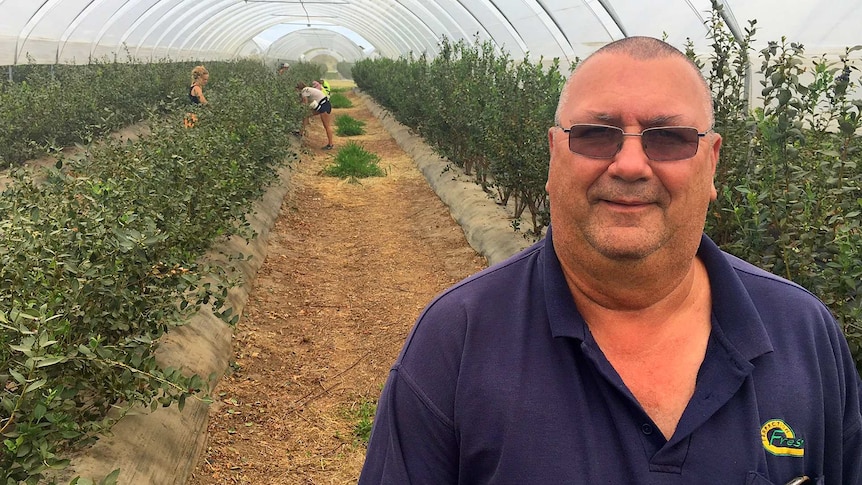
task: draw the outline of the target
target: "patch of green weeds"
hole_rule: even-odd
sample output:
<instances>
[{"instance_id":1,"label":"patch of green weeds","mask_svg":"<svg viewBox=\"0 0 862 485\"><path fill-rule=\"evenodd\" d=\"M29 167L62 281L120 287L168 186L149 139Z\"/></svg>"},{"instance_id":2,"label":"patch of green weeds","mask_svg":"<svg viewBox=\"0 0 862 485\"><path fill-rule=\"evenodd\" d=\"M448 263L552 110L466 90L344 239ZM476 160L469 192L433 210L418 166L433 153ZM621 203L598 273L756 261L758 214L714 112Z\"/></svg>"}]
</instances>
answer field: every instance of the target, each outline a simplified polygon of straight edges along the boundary
<instances>
[{"instance_id":1,"label":"patch of green weeds","mask_svg":"<svg viewBox=\"0 0 862 485\"><path fill-rule=\"evenodd\" d=\"M352 429L352 433L355 443L367 446L369 440L374 418L376 411L376 401L365 398L358 402L353 403L348 410L349 417L354 423Z\"/></svg>"},{"instance_id":2,"label":"patch of green weeds","mask_svg":"<svg viewBox=\"0 0 862 485\"><path fill-rule=\"evenodd\" d=\"M323 169L322 173L326 175L342 178L365 178L385 175L385 171L379 167L380 157L377 155L366 150L360 145L352 141L345 144L343 148L339 149L332 164Z\"/></svg>"},{"instance_id":3,"label":"patch of green weeds","mask_svg":"<svg viewBox=\"0 0 862 485\"><path fill-rule=\"evenodd\" d=\"M345 95L340 92L334 90L329 97L332 108L336 109L341 108L349 108L353 106L352 102Z\"/></svg>"},{"instance_id":4,"label":"patch of green weeds","mask_svg":"<svg viewBox=\"0 0 862 485\"><path fill-rule=\"evenodd\" d=\"M349 115L344 114L336 117L335 122L337 127L336 132L338 136L354 136L364 134L365 132L364 128L365 122L354 118Z\"/></svg>"}]
</instances>

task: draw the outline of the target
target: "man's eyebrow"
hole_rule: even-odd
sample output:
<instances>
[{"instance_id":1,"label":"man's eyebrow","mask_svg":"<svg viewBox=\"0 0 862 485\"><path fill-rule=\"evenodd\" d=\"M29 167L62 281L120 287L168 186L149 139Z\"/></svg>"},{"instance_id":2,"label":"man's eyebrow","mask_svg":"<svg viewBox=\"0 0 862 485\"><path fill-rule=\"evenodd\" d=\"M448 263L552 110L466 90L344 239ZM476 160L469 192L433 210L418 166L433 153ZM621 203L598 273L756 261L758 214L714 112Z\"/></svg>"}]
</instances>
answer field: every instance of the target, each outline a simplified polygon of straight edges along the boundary
<instances>
[{"instance_id":1,"label":"man's eyebrow","mask_svg":"<svg viewBox=\"0 0 862 485\"><path fill-rule=\"evenodd\" d=\"M653 127L674 125L681 117L681 115L660 115L644 119L639 119L638 121L641 126L646 128ZM603 112L597 112L593 113L587 113L588 117L595 121L612 126L622 126L622 116Z\"/></svg>"},{"instance_id":2,"label":"man's eyebrow","mask_svg":"<svg viewBox=\"0 0 862 485\"><path fill-rule=\"evenodd\" d=\"M572 124L587 123L605 124L611 126L621 126L621 117L603 112L587 112L582 114L568 118L570 126Z\"/></svg>"},{"instance_id":3,"label":"man's eyebrow","mask_svg":"<svg viewBox=\"0 0 862 485\"><path fill-rule=\"evenodd\" d=\"M640 121L642 126L647 128L652 127L673 125L677 124L681 117L681 115L664 115L662 116L658 116L643 120Z\"/></svg>"}]
</instances>

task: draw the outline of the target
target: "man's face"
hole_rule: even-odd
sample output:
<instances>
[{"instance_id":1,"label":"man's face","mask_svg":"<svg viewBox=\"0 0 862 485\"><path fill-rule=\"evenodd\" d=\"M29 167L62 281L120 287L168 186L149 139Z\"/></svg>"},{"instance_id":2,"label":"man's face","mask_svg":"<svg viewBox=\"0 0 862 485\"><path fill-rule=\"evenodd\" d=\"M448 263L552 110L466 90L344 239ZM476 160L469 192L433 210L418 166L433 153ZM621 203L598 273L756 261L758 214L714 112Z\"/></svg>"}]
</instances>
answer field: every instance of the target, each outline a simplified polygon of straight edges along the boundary
<instances>
[{"instance_id":1,"label":"man's face","mask_svg":"<svg viewBox=\"0 0 862 485\"><path fill-rule=\"evenodd\" d=\"M643 151L640 137L626 136L620 151L612 159L596 159L572 153L568 146L568 134L556 127L549 130L551 157L548 183L554 239L559 240L564 251L578 252L571 257L602 257L614 260L641 260L661 251L672 258L691 259L698 246L709 202L717 197L713 179L721 142L720 135L712 133L700 139L696 155L690 159L657 162L649 159ZM564 127L582 123L620 127L627 133L639 133L645 129L658 126L689 126L703 132L710 128L703 87L692 68L682 59L667 58L637 60L620 53L606 53L592 57L578 70L566 89L568 94L559 112L560 124Z\"/></svg>"}]
</instances>

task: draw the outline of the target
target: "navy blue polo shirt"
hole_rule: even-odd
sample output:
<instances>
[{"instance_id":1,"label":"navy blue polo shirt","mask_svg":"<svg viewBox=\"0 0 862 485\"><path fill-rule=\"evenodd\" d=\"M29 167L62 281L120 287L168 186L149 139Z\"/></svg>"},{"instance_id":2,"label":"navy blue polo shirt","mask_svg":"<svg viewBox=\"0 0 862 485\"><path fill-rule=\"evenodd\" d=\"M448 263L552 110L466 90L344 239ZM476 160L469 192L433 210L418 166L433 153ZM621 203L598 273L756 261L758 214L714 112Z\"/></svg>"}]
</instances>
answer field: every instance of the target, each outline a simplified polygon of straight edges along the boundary
<instances>
[{"instance_id":1,"label":"navy blue polo shirt","mask_svg":"<svg viewBox=\"0 0 862 485\"><path fill-rule=\"evenodd\" d=\"M860 412L860 380L842 333L827 308L805 289L724 253L704 235L698 254L708 270L713 301L712 330L694 393L672 437L667 441L598 348L573 301L554 250L551 230L545 239L506 261L474 275L441 294L423 311L401 351L382 393L360 484L782 484L802 474L827 484L862 484L862 416Z\"/></svg>"}]
</instances>

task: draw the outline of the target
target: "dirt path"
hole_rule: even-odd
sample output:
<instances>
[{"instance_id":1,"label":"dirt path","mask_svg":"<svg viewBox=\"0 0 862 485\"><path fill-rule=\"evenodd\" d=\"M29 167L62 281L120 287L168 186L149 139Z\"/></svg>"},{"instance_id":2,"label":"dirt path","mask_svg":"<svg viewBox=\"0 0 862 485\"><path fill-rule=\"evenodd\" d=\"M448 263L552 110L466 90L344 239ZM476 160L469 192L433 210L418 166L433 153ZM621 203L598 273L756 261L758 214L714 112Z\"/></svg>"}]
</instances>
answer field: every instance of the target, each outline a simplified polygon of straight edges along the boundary
<instances>
[{"instance_id":1,"label":"dirt path","mask_svg":"<svg viewBox=\"0 0 862 485\"><path fill-rule=\"evenodd\" d=\"M337 137L332 152L318 150L326 143L320 121L313 118L302 158L292 177L293 187L271 232L266 260L260 270L235 335L232 374L223 378L213 396L218 400L211 406L207 450L188 485L225 484L356 484L366 450L352 436L361 409L376 401L389 368L419 312L440 290L484 267L484 260L469 247L461 229L408 157L353 93L346 93L355 107L335 110L333 115L347 114L365 122L366 135L348 138ZM387 177L364 179L358 185L318 174L350 139L379 155Z\"/></svg>"}]
</instances>

